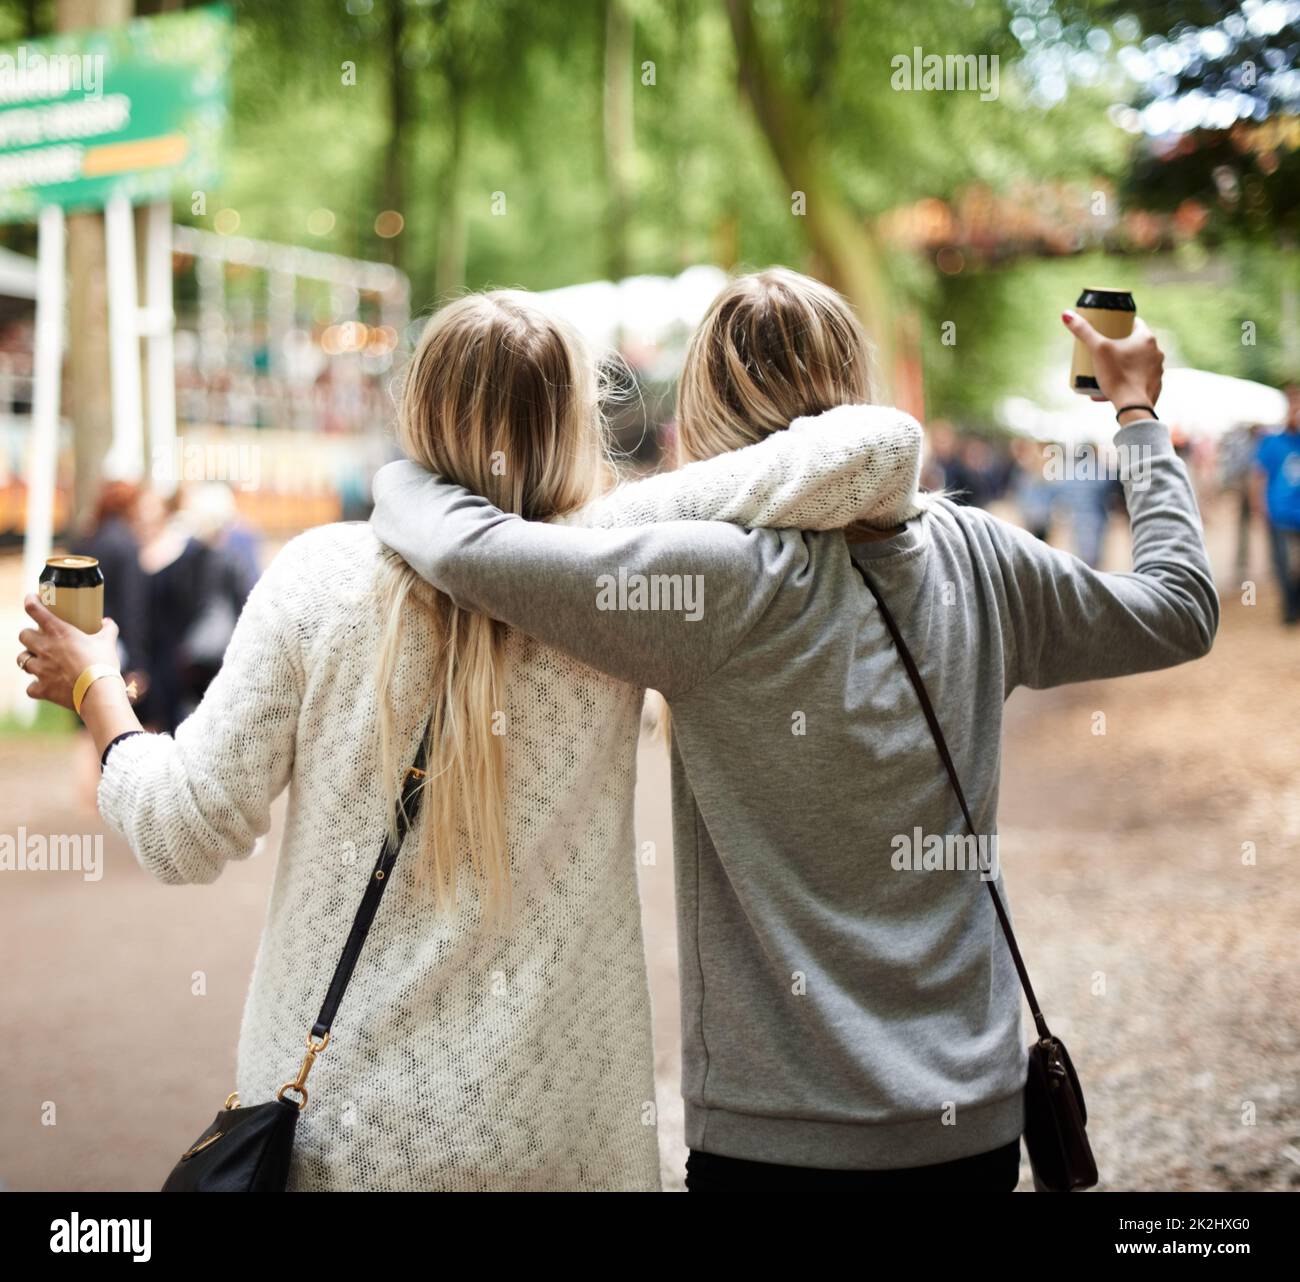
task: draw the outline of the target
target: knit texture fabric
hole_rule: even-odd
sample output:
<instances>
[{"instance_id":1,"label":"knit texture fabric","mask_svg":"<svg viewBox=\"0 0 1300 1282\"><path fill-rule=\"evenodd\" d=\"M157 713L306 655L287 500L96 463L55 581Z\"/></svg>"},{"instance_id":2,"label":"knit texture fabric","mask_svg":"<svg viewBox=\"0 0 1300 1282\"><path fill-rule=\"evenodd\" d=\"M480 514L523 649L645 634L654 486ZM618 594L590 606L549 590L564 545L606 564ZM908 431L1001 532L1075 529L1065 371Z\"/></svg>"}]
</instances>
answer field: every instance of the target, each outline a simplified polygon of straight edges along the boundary
<instances>
[{"instance_id":1,"label":"knit texture fabric","mask_svg":"<svg viewBox=\"0 0 1300 1282\"><path fill-rule=\"evenodd\" d=\"M465 879L455 910L440 915L416 888L413 861L400 857L334 1024L331 1042L312 1070L309 1105L299 1118L290 1190L658 1189L659 1179L650 1018L636 880L632 800L642 694L512 630L506 643L506 822L515 907L504 928L485 929L472 879ZM293 1076L382 839L388 817L377 778L375 662L382 626L373 593L382 550L368 525L340 524L310 530L285 546L252 592L216 679L196 712L171 735L137 735L116 745L98 789L100 810L150 873L167 884L210 883L228 860L247 858L270 825L270 804L289 787L283 839L240 1034L235 1085L245 1103L263 1102ZM615 490L575 519L601 525L712 518L830 529L860 518L890 526L916 511L921 429L899 411L855 407L806 421L743 451ZM426 723L436 634L422 612L412 612L391 686L408 760Z\"/></svg>"}]
</instances>

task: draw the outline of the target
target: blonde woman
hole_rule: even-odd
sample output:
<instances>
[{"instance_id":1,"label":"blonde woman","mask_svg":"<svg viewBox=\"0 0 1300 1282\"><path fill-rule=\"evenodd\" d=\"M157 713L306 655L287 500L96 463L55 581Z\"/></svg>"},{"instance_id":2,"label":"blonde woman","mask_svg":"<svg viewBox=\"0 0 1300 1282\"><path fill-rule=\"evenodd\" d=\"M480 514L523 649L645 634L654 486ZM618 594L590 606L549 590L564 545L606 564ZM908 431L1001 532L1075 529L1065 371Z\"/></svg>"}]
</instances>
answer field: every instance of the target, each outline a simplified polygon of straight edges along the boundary
<instances>
[{"instance_id":1,"label":"blonde woman","mask_svg":"<svg viewBox=\"0 0 1300 1282\"><path fill-rule=\"evenodd\" d=\"M115 626L86 637L30 599L19 664L34 678L29 694L70 706L75 683L93 676L79 707L104 759L99 808L151 874L170 884L211 882L269 829L271 802L289 788L283 840L241 1032L235 1085L246 1103L266 1101L292 1076L391 816L397 787L427 725L427 776L418 825L406 842L318 1064L295 1140L290 1189L656 1189L659 1185L649 1013L634 865L632 794L641 692L449 600L380 547L368 524L338 524L309 531L285 546L251 594L216 681L174 736L141 733L116 671ZM413 357L400 408L400 439L409 456L530 520L563 517L600 498L607 482L592 361L575 338L525 294L502 292L458 300L431 319ZM866 411L824 423L809 422L761 446L605 495L593 510L637 520L713 517L784 524L841 524L858 512L887 525L909 510L919 468L919 426L894 411Z\"/></svg>"},{"instance_id":2,"label":"blonde woman","mask_svg":"<svg viewBox=\"0 0 1300 1282\"><path fill-rule=\"evenodd\" d=\"M377 533L459 606L484 611L624 681L658 688L671 706L685 1110L690 1190L940 1188L1006 1192L1017 1185L1026 1065L1017 977L980 875L966 867L925 871L898 858L900 840L961 834L961 819L913 690L862 574L868 573L910 639L982 835L995 835L1003 699L1018 685L1040 687L1167 666L1204 655L1217 629L1218 607L1189 478L1154 410L1163 358L1148 330L1111 342L1071 313L1065 323L1091 347L1101 388L1117 407L1133 540L1134 572L1106 575L983 512L936 499L893 531L779 532L713 524L602 531L533 524L409 463L392 464L375 478ZM678 399L682 457L713 460L750 441L780 439L790 418L869 396L866 341L852 313L833 290L785 270L739 278L717 300L692 341ZM610 576L697 583L699 611L602 609L594 585Z\"/></svg>"}]
</instances>

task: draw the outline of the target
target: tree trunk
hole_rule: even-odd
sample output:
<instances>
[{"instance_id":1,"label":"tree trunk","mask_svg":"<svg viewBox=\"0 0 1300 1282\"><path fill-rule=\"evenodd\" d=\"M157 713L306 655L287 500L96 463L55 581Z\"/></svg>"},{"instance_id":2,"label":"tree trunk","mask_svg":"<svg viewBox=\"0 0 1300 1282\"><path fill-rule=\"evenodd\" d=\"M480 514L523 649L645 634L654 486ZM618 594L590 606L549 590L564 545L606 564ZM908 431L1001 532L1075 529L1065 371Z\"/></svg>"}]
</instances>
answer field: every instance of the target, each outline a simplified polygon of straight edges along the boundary
<instances>
[{"instance_id":1,"label":"tree trunk","mask_svg":"<svg viewBox=\"0 0 1300 1282\"><path fill-rule=\"evenodd\" d=\"M389 0L386 29L389 70L389 114L383 182L384 209L396 211L407 219L406 132L411 123L409 73L402 60L405 23L404 0ZM387 241L391 262L398 266L403 264L404 236L398 235Z\"/></svg>"},{"instance_id":2,"label":"tree trunk","mask_svg":"<svg viewBox=\"0 0 1300 1282\"><path fill-rule=\"evenodd\" d=\"M449 148L439 192L437 224L437 251L435 293L440 304L449 295L463 288L465 280L466 233L463 204L464 137L467 93L458 78L448 77L448 110Z\"/></svg>"},{"instance_id":3,"label":"tree trunk","mask_svg":"<svg viewBox=\"0 0 1300 1282\"><path fill-rule=\"evenodd\" d=\"M632 68L633 48L633 22L624 0L604 0L603 144L604 164L607 191L605 272L610 280L619 281L629 275L628 227L631 205L631 162L634 145Z\"/></svg>"},{"instance_id":4,"label":"tree trunk","mask_svg":"<svg viewBox=\"0 0 1300 1282\"><path fill-rule=\"evenodd\" d=\"M878 395L887 397L892 394L894 349L893 316L884 285L879 244L872 230L846 205L836 187L831 167L821 157L816 127L797 99L780 80L757 32L750 0L725 0L738 58L741 84L790 191L804 193L806 236L826 279L852 301L876 348L875 382Z\"/></svg>"},{"instance_id":5,"label":"tree trunk","mask_svg":"<svg viewBox=\"0 0 1300 1282\"><path fill-rule=\"evenodd\" d=\"M66 412L73 424L75 469L72 526L84 528L90 519L99 485L103 460L111 444L113 431L110 374L104 220L101 212L71 213L67 219L68 347L66 377ZM132 0L56 0L56 29L61 32L122 25L132 17Z\"/></svg>"}]
</instances>

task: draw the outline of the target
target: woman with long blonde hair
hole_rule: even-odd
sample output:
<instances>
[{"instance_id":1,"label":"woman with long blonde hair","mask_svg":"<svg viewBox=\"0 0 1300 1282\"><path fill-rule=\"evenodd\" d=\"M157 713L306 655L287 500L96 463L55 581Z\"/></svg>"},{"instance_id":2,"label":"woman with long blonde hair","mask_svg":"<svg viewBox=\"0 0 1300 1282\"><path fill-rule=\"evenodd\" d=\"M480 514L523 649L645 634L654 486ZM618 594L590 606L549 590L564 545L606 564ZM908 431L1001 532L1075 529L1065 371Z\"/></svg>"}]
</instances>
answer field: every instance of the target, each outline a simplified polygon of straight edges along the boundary
<instances>
[{"instance_id":1,"label":"woman with long blonde hair","mask_svg":"<svg viewBox=\"0 0 1300 1282\"><path fill-rule=\"evenodd\" d=\"M1218 607L1189 478L1154 410L1162 357L1149 330L1109 341L1071 313L1065 323L1091 349L1101 389L1117 408L1119 453L1132 524L1134 573L1104 574L989 514L935 496L872 530L746 530L716 523L613 531L555 527L505 515L487 499L405 462L379 472L373 521L382 539L460 606L483 611L622 680L656 687L670 704L688 1184L692 1190L937 1188L1008 1192L1017 1185L1027 1060L1019 1026L1021 991L984 879L1004 896L999 866L946 861L955 841L995 840L1002 703L1016 686L1040 687L1167 666L1204 655L1217 629ZM869 394L867 338L844 300L819 283L780 268L732 281L694 334L679 392L680 453L698 468L792 436L784 425L800 413L828 423ZM969 835L878 599L897 617L945 731L975 822ZM668 594L633 596L632 585L691 585L689 611ZM604 608L590 585L615 576L622 608Z\"/></svg>"},{"instance_id":2,"label":"woman with long blonde hair","mask_svg":"<svg viewBox=\"0 0 1300 1282\"><path fill-rule=\"evenodd\" d=\"M141 733L116 670L115 626L86 637L30 598L20 660L35 696L77 707L104 758L99 807L149 872L167 884L210 882L271 828L271 803L288 787L283 837L239 1042L235 1085L246 1104L270 1099L290 1081L393 814L399 790L423 735L426 753L418 816L393 869L333 1024L304 1095L289 1175L290 1189L650 1189L659 1187L652 1044L634 859L632 794L642 692L430 589L362 523L312 529L283 548L252 593L216 681L174 736ZM458 299L431 318L413 355L401 399L399 439L412 460L486 496L512 520L729 520L776 524L841 524L859 511L890 522L916 483L919 429L894 412L814 428L815 420L758 447L608 492L594 362L577 337L525 293L501 291Z\"/></svg>"}]
</instances>

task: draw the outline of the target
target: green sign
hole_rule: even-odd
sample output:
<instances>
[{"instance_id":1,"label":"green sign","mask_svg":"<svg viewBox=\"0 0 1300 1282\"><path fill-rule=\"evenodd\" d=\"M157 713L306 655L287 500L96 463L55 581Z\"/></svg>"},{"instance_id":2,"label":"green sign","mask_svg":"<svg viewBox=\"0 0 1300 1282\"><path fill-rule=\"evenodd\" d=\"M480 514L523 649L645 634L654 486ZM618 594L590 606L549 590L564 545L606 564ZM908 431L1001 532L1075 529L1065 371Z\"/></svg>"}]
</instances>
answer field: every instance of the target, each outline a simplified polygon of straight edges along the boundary
<instances>
[{"instance_id":1,"label":"green sign","mask_svg":"<svg viewBox=\"0 0 1300 1282\"><path fill-rule=\"evenodd\" d=\"M133 204L170 199L174 191L208 190L218 181L223 137L228 113L228 77L231 54L231 13L225 6L215 6L137 20L113 29L79 31L0 50L0 222L34 221L41 206L53 203L71 210L101 208L112 193L123 192Z\"/></svg>"}]
</instances>

